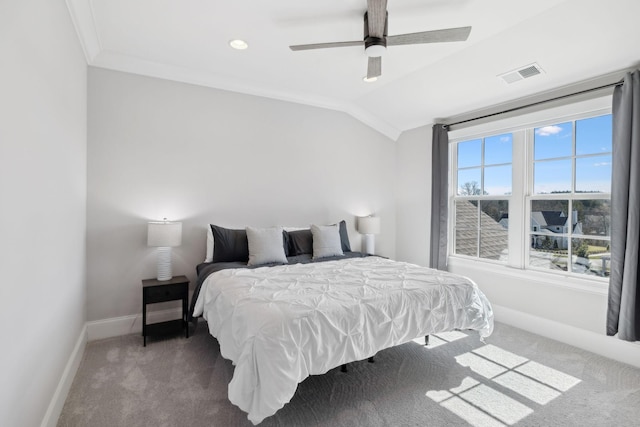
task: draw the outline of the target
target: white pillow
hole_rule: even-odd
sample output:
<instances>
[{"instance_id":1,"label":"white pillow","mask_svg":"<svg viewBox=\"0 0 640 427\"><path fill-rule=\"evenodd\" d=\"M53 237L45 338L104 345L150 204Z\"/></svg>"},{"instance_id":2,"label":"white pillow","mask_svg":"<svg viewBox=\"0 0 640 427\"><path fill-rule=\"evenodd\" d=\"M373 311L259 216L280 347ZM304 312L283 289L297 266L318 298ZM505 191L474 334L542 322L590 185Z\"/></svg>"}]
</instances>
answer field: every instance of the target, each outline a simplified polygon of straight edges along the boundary
<instances>
[{"instance_id":1,"label":"white pillow","mask_svg":"<svg viewBox=\"0 0 640 427\"><path fill-rule=\"evenodd\" d=\"M212 262L213 258L214 248L214 239L212 231L210 224L206 224L207 233L206 244L206 254L204 262L207 263ZM303 227L282 227L286 232L293 231L301 230L306 229Z\"/></svg>"},{"instance_id":2,"label":"white pillow","mask_svg":"<svg viewBox=\"0 0 640 427\"><path fill-rule=\"evenodd\" d=\"M338 224L324 226L312 225L310 227L313 238L313 259L335 256L343 256L344 254L342 248Z\"/></svg>"},{"instance_id":3,"label":"white pillow","mask_svg":"<svg viewBox=\"0 0 640 427\"><path fill-rule=\"evenodd\" d=\"M204 262L207 263L212 262L213 258L214 246L214 240L212 230L210 224L206 225L207 230L206 251L206 256Z\"/></svg>"},{"instance_id":4,"label":"white pillow","mask_svg":"<svg viewBox=\"0 0 640 427\"><path fill-rule=\"evenodd\" d=\"M286 264L288 262L286 256L283 243L283 227L260 228L246 227L249 255L248 266L270 263L282 263Z\"/></svg>"}]
</instances>

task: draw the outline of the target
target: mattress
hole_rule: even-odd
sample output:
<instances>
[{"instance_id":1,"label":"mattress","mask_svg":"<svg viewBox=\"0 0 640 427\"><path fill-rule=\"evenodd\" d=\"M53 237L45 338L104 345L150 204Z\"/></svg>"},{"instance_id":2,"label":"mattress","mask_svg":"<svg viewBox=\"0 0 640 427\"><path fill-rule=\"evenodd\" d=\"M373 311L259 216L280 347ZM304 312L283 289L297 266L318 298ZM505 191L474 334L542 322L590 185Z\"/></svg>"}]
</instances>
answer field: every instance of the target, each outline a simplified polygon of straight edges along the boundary
<instances>
[{"instance_id":1,"label":"mattress","mask_svg":"<svg viewBox=\"0 0 640 427\"><path fill-rule=\"evenodd\" d=\"M236 367L228 391L230 401L246 412L250 421L256 424L273 414L291 400L299 383L310 375L322 374L340 365L370 357L380 350L407 342L421 336L457 329L477 330L481 337L487 337L493 331L493 313L490 303L474 282L459 275L377 257L364 257L303 264L292 264L251 269L241 268L228 268L212 273L202 282L194 307L194 316L202 316L207 320L210 333L218 339L222 356L232 361Z\"/></svg>"}]
</instances>

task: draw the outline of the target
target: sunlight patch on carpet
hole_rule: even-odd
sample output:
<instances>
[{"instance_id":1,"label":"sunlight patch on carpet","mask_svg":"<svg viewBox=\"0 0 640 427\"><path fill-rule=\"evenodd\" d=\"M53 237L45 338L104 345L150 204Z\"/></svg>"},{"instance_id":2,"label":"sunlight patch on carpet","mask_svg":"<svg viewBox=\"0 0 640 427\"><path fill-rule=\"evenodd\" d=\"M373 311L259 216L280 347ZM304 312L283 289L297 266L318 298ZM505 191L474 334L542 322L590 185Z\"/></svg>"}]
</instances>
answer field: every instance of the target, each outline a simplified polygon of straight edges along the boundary
<instances>
[{"instance_id":1,"label":"sunlight patch on carpet","mask_svg":"<svg viewBox=\"0 0 640 427\"><path fill-rule=\"evenodd\" d=\"M426 392L426 396L466 421L476 427L513 425L533 413L535 405L545 405L559 397L581 381L577 378L493 345L485 345L470 352L464 353L455 357L457 363L471 371L476 377L466 376L459 385L448 390L431 390ZM526 402L532 402L529 407Z\"/></svg>"},{"instance_id":2,"label":"sunlight patch on carpet","mask_svg":"<svg viewBox=\"0 0 640 427\"><path fill-rule=\"evenodd\" d=\"M478 427L504 427L505 425L494 418L458 397L454 397L442 403L442 406L449 410L472 425Z\"/></svg>"},{"instance_id":3,"label":"sunlight patch on carpet","mask_svg":"<svg viewBox=\"0 0 640 427\"><path fill-rule=\"evenodd\" d=\"M580 380L572 376L546 366L533 361L515 369L516 371L528 376L561 391L565 392L580 382Z\"/></svg>"}]
</instances>

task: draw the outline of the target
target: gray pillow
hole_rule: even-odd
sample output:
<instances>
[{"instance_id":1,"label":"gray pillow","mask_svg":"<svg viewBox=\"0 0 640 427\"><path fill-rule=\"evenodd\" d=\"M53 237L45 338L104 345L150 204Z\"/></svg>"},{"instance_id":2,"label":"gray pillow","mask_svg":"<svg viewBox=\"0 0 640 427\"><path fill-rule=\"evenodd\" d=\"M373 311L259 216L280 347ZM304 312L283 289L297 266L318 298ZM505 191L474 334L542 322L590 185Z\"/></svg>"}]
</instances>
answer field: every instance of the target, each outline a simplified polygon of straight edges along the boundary
<instances>
[{"instance_id":1,"label":"gray pillow","mask_svg":"<svg viewBox=\"0 0 640 427\"><path fill-rule=\"evenodd\" d=\"M211 224L210 227L211 228L214 242L212 262L247 262L248 256L247 236L245 230L241 229L229 229Z\"/></svg>"},{"instance_id":2,"label":"gray pillow","mask_svg":"<svg viewBox=\"0 0 640 427\"><path fill-rule=\"evenodd\" d=\"M260 228L246 227L249 257L248 262L248 266L259 265L269 263L281 263L286 264L287 260L283 243L283 231L282 227Z\"/></svg>"},{"instance_id":3,"label":"gray pillow","mask_svg":"<svg viewBox=\"0 0 640 427\"><path fill-rule=\"evenodd\" d=\"M310 229L313 236L313 259L322 258L332 256L342 256L344 255L342 247L338 224L325 226L311 225Z\"/></svg>"},{"instance_id":4,"label":"gray pillow","mask_svg":"<svg viewBox=\"0 0 640 427\"><path fill-rule=\"evenodd\" d=\"M296 256L304 254L313 254L313 237L310 229L304 229L302 230L297 230L288 232L289 255L292 256Z\"/></svg>"}]
</instances>

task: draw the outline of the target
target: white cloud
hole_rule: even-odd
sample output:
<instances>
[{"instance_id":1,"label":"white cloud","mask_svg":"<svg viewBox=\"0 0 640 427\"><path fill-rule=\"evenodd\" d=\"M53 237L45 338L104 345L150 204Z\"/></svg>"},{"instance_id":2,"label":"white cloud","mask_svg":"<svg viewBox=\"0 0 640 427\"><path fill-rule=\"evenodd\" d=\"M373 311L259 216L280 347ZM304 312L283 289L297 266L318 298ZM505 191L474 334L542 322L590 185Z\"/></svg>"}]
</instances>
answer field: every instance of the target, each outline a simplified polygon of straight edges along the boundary
<instances>
[{"instance_id":1,"label":"white cloud","mask_svg":"<svg viewBox=\"0 0 640 427\"><path fill-rule=\"evenodd\" d=\"M511 142L511 137L509 136L503 136L500 138L500 142Z\"/></svg>"},{"instance_id":2,"label":"white cloud","mask_svg":"<svg viewBox=\"0 0 640 427\"><path fill-rule=\"evenodd\" d=\"M607 166L611 166L611 162L600 162L598 163L594 163L593 166L596 167Z\"/></svg>"},{"instance_id":3,"label":"white cloud","mask_svg":"<svg viewBox=\"0 0 640 427\"><path fill-rule=\"evenodd\" d=\"M535 133L540 136L547 136L554 135L559 133L563 130L561 127L554 125L550 125L552 126L546 126L536 129Z\"/></svg>"}]
</instances>

